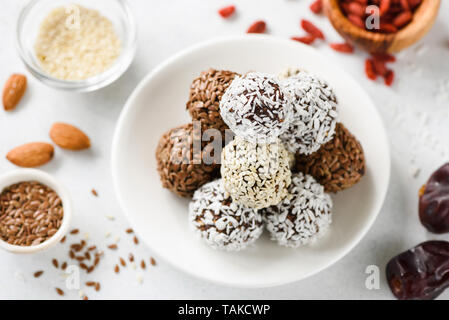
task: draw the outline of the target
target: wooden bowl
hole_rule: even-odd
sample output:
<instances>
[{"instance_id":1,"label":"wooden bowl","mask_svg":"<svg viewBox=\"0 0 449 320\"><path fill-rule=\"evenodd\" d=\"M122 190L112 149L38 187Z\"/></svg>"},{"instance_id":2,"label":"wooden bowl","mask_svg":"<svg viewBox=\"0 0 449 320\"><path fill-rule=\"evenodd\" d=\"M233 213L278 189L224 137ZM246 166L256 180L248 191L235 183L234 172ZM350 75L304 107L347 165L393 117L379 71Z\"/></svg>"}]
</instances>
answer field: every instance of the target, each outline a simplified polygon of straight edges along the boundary
<instances>
[{"instance_id":1,"label":"wooden bowl","mask_svg":"<svg viewBox=\"0 0 449 320\"><path fill-rule=\"evenodd\" d=\"M360 28L352 24L344 15L339 5L339 0L323 0L324 10L333 26L348 42L357 46L370 53L383 52L393 53L398 52L420 40L432 27L436 19L441 0L423 0L419 8L415 11L413 19L407 26L395 33L391 34L384 34L375 32L371 32Z\"/></svg>"}]
</instances>

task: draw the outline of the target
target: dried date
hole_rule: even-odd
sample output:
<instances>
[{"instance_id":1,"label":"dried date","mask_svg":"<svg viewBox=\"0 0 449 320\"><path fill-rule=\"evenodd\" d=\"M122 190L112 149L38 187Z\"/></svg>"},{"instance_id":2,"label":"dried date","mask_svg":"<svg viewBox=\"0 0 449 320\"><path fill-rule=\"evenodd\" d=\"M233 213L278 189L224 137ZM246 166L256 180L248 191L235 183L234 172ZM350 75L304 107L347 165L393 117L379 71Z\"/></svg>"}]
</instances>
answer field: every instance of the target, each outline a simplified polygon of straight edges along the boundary
<instances>
[{"instance_id":1,"label":"dried date","mask_svg":"<svg viewBox=\"0 0 449 320\"><path fill-rule=\"evenodd\" d=\"M436 298L439 295L449 286L449 242L443 241L428 241L402 253L391 259L387 265L386 270L387 281L393 294L399 299L404 300L428 300Z\"/></svg>"},{"instance_id":2,"label":"dried date","mask_svg":"<svg viewBox=\"0 0 449 320\"><path fill-rule=\"evenodd\" d=\"M449 163L447 163L434 172L429 179L426 185L421 189L419 201L419 215L421 223L431 232L436 233L445 233L449 232Z\"/></svg>"}]
</instances>

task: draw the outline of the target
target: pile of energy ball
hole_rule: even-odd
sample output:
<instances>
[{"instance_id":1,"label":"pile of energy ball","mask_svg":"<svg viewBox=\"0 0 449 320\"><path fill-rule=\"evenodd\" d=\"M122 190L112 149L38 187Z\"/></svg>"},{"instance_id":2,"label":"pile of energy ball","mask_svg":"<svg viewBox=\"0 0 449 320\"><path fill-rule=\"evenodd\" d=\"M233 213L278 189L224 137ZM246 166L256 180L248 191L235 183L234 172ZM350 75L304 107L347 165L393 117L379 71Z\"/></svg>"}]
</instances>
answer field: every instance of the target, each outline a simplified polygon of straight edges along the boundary
<instances>
[{"instance_id":1,"label":"pile of energy ball","mask_svg":"<svg viewBox=\"0 0 449 320\"><path fill-rule=\"evenodd\" d=\"M210 69L202 73L191 85L189 100L186 107L192 117L192 123L175 128L164 134L159 142L156 152L159 174L164 187L183 197L193 197L189 207L189 222L197 234L212 248L236 251L243 249L254 243L261 235L265 226L273 240L280 245L295 248L310 243L325 234L332 221L332 200L328 192L336 193L357 183L365 173L365 161L362 147L355 137L338 121L338 104L336 95L326 82L304 71L297 69L289 69L277 76L258 72L252 72L242 75L229 71ZM211 148L212 142L218 143L222 150Z\"/></svg>"}]
</instances>

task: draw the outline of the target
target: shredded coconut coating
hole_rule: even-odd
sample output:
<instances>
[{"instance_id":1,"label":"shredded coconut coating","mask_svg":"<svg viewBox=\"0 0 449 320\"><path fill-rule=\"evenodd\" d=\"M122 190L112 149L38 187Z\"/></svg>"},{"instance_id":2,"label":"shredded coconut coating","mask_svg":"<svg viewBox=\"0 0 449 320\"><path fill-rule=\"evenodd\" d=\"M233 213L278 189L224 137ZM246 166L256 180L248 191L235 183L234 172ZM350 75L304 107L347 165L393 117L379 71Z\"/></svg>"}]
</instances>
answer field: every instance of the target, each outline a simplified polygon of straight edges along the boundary
<instances>
[{"instance_id":1,"label":"shredded coconut coating","mask_svg":"<svg viewBox=\"0 0 449 320\"><path fill-rule=\"evenodd\" d=\"M291 173L289 165L290 158L288 152L280 142L271 144L254 144L245 140L240 137L235 137L235 139L225 147L222 153L222 160L221 173L225 190L230 193L232 198L236 203L245 205L252 208L259 209L278 204L288 195L288 187L291 181Z\"/></svg>"},{"instance_id":2,"label":"shredded coconut coating","mask_svg":"<svg viewBox=\"0 0 449 320\"><path fill-rule=\"evenodd\" d=\"M257 240L263 231L262 215L255 210L233 202L229 195L224 189L222 184L222 180L216 180L203 186L194 193L193 200L190 204L189 209L189 221L191 226L198 235L210 246L215 249L231 251L238 251L243 249Z\"/></svg>"},{"instance_id":3,"label":"shredded coconut coating","mask_svg":"<svg viewBox=\"0 0 449 320\"><path fill-rule=\"evenodd\" d=\"M107 18L103 16L96 10L88 9L78 5L70 5L57 8L50 12L42 22L35 45L36 56L45 72L57 78L65 80L79 80L86 79L99 74L110 68L120 55L122 46L121 41L116 32L113 23Z\"/></svg>"},{"instance_id":4,"label":"shredded coconut coating","mask_svg":"<svg viewBox=\"0 0 449 320\"><path fill-rule=\"evenodd\" d=\"M286 131L293 116L293 107L289 96L284 90L278 80L272 75L261 73L249 73L242 77L236 77L224 94L220 103L220 113L223 120L236 135L241 137L250 142L257 143L274 143L280 135Z\"/></svg>"},{"instance_id":5,"label":"shredded coconut coating","mask_svg":"<svg viewBox=\"0 0 449 320\"><path fill-rule=\"evenodd\" d=\"M324 192L323 187L314 180L311 176L300 173L293 175L289 190L290 194L282 203L263 210L263 214L267 229L270 233L272 240L277 241L279 245L295 248L312 242L321 237L328 229L332 221L332 201L330 196Z\"/></svg>"},{"instance_id":6,"label":"shredded coconut coating","mask_svg":"<svg viewBox=\"0 0 449 320\"><path fill-rule=\"evenodd\" d=\"M292 98L293 104L294 115L289 127L280 137L290 152L309 155L317 151L321 146L329 141L333 138L338 117L337 106L337 99L333 91L327 83L305 72L301 72L288 78L283 81L283 85Z\"/></svg>"}]
</instances>

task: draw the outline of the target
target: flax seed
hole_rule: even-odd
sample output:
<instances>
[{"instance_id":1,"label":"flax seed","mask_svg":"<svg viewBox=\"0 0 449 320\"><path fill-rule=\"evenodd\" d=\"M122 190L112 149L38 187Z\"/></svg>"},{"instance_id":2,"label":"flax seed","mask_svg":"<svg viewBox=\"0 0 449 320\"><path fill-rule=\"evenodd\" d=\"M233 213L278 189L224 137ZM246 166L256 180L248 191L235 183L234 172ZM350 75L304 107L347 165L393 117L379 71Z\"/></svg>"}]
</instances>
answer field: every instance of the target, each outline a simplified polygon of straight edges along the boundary
<instances>
[{"instance_id":1,"label":"flax seed","mask_svg":"<svg viewBox=\"0 0 449 320\"><path fill-rule=\"evenodd\" d=\"M58 295L63 296L64 296L64 291L61 289L56 287L55 289Z\"/></svg>"},{"instance_id":2,"label":"flax seed","mask_svg":"<svg viewBox=\"0 0 449 320\"><path fill-rule=\"evenodd\" d=\"M45 272L41 270L36 272L35 271L34 276L36 278L38 278Z\"/></svg>"}]
</instances>

